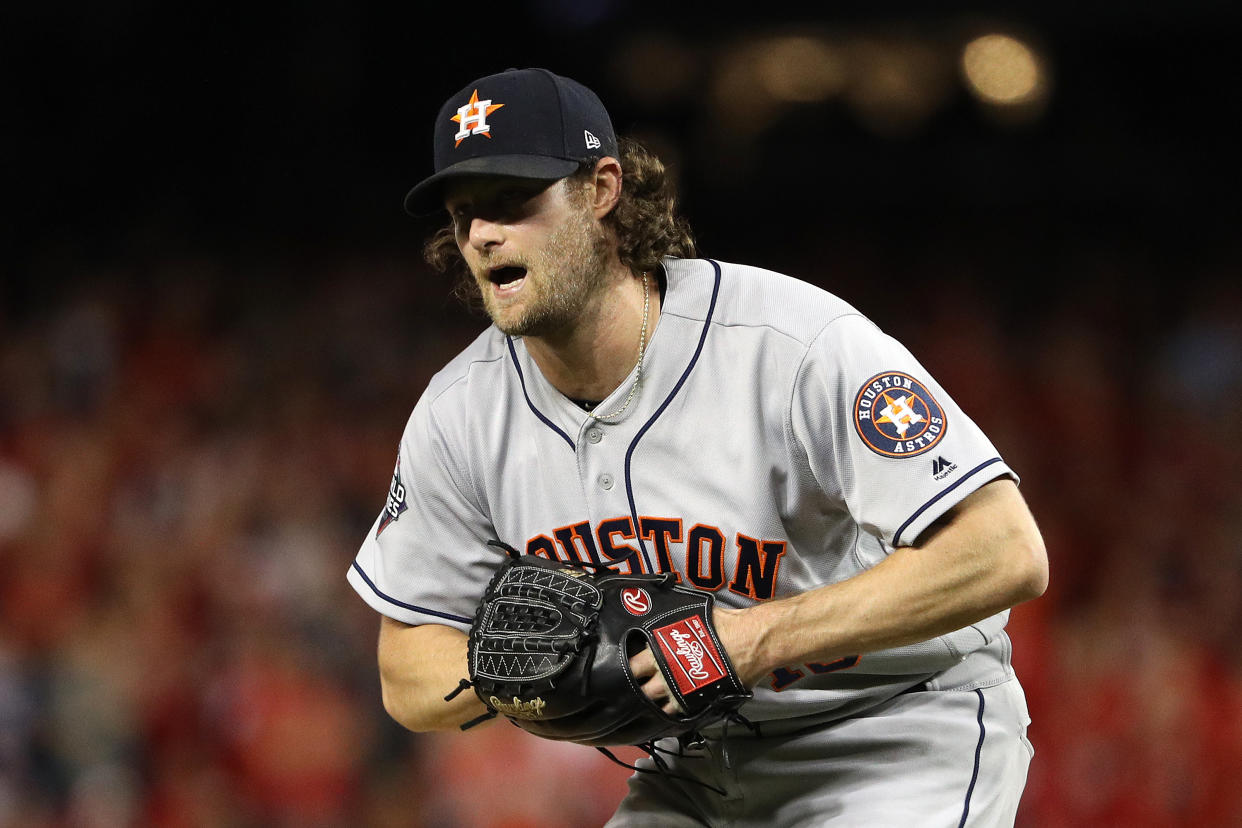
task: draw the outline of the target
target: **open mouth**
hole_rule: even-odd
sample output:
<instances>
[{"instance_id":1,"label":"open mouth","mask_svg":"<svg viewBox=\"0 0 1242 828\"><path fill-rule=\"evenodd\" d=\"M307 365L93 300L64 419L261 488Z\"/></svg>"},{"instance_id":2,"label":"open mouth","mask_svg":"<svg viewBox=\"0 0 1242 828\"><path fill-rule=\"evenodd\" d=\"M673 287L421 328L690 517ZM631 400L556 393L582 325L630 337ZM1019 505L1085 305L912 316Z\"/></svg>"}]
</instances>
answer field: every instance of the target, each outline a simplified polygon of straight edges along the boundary
<instances>
[{"instance_id":1,"label":"open mouth","mask_svg":"<svg viewBox=\"0 0 1242 828\"><path fill-rule=\"evenodd\" d=\"M526 274L525 268L514 266L507 266L494 269L489 272L489 278L492 283L499 286L503 286L511 284L525 278Z\"/></svg>"}]
</instances>

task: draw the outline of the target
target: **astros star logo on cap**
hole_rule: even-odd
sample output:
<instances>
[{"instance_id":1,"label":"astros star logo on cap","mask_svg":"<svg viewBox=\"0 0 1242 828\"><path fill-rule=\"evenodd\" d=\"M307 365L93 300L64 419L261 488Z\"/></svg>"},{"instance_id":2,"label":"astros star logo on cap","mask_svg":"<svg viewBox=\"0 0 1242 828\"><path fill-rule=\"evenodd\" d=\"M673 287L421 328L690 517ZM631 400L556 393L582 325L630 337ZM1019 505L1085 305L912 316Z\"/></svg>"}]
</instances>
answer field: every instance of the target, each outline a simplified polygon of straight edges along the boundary
<instances>
[{"instance_id":1,"label":"astros star logo on cap","mask_svg":"<svg viewBox=\"0 0 1242 828\"><path fill-rule=\"evenodd\" d=\"M459 145L468 136L474 134L481 134L490 139L490 126L486 120L487 116L505 105L501 103L492 103L491 99L479 100L477 88L475 88L468 103L457 110L457 114L449 119L460 124L460 129L454 136L456 140L455 147Z\"/></svg>"},{"instance_id":2,"label":"astros star logo on cap","mask_svg":"<svg viewBox=\"0 0 1242 828\"><path fill-rule=\"evenodd\" d=\"M537 67L505 70L462 85L440 106L433 125L432 146L434 173L421 181L406 194L405 209L414 216L426 216L443 209L444 187L449 180L465 176L505 176L552 182L574 173L584 161L593 163L606 156L619 157L616 137L608 111L595 93L578 82Z\"/></svg>"}]
</instances>

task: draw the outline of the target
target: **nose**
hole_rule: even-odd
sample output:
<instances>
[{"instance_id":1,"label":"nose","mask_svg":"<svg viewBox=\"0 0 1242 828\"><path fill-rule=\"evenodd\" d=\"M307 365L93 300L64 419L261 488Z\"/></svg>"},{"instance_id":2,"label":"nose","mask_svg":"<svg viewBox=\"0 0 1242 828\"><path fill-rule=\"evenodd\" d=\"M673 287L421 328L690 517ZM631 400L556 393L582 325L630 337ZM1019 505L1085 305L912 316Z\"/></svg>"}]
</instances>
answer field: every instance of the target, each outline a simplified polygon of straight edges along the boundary
<instances>
[{"instance_id":1,"label":"nose","mask_svg":"<svg viewBox=\"0 0 1242 828\"><path fill-rule=\"evenodd\" d=\"M476 216L471 219L468 235L469 243L480 252L501 245L504 240L503 232L499 224L486 218Z\"/></svg>"}]
</instances>

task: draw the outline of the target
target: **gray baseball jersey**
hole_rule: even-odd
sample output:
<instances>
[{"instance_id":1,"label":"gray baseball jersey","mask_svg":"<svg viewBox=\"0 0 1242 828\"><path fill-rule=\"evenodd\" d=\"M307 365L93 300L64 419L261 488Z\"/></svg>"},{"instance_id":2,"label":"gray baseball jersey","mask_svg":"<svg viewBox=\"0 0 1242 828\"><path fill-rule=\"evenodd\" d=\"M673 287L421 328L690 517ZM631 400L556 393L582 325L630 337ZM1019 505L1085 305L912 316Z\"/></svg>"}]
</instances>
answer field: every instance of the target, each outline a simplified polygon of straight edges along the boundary
<instances>
[{"instance_id":1,"label":"gray baseball jersey","mask_svg":"<svg viewBox=\"0 0 1242 828\"><path fill-rule=\"evenodd\" d=\"M668 259L662 312L647 349L640 392L617 420L598 421L548 384L520 340L490 327L431 380L406 425L386 506L366 538L347 577L375 610L409 624L440 623L466 631L478 601L502 554L484 542L497 538L534 555L620 562L621 570L674 571L682 583L713 592L722 605L741 608L850 578L881 561L895 546L910 545L935 519L992 478L1014 476L987 438L907 349L842 300L805 282L765 270L713 261ZM966 660L985 648L1007 662L1006 612L927 642L822 664L786 664L762 682L742 712L752 721L797 720L807 723L842 717L956 666L955 683L968 683L962 669L994 670L996 658ZM628 394L633 374L598 410L615 411Z\"/></svg>"}]
</instances>

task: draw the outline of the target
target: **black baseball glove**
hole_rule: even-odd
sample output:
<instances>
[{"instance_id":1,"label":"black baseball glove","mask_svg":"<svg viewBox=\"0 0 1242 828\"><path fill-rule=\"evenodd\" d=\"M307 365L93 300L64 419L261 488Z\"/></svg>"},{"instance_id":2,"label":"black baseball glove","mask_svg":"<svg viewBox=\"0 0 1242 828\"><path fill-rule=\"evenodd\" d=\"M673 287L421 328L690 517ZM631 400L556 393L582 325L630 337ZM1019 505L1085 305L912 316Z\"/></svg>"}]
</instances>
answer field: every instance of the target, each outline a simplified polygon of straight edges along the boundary
<instances>
[{"instance_id":1,"label":"black baseball glove","mask_svg":"<svg viewBox=\"0 0 1242 828\"><path fill-rule=\"evenodd\" d=\"M468 643L469 676L451 696L470 686L488 708L485 719L502 713L521 728L541 737L597 746L650 745L663 737L693 735L704 726L732 716L752 694L741 684L714 630L711 614L714 600L710 594L675 585L675 575L626 575L599 566L594 571L509 550L511 556L493 577L475 614ZM645 695L630 670L629 659L645 645L650 646L670 690L685 713L670 716Z\"/></svg>"}]
</instances>

